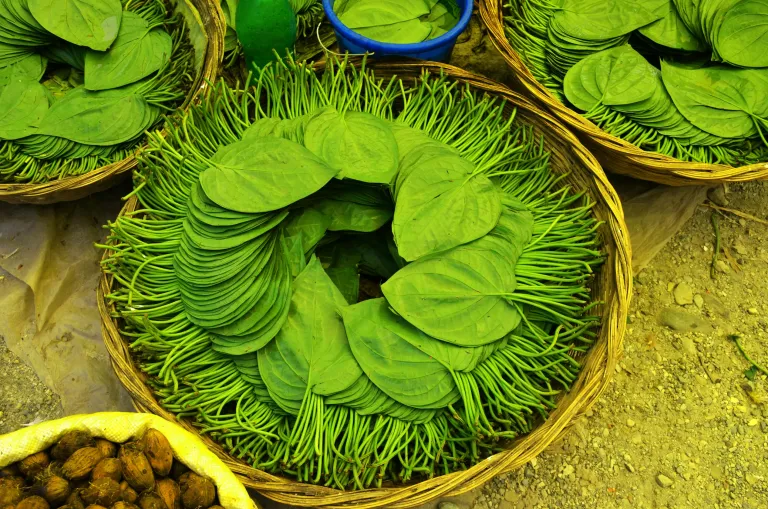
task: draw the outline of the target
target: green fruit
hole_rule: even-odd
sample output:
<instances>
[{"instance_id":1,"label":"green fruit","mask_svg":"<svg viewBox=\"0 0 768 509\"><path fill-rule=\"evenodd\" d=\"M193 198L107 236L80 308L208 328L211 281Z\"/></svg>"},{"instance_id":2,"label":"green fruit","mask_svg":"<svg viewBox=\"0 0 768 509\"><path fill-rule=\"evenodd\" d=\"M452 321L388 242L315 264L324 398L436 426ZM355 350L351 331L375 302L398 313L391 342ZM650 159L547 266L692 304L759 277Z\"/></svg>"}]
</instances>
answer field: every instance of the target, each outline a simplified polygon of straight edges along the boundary
<instances>
[{"instance_id":1,"label":"green fruit","mask_svg":"<svg viewBox=\"0 0 768 509\"><path fill-rule=\"evenodd\" d=\"M286 50L292 50L296 40L297 32L296 17L288 0L240 0L237 10L236 17L237 34L243 48L248 66L261 68L275 59L274 49L282 56Z\"/></svg>"}]
</instances>

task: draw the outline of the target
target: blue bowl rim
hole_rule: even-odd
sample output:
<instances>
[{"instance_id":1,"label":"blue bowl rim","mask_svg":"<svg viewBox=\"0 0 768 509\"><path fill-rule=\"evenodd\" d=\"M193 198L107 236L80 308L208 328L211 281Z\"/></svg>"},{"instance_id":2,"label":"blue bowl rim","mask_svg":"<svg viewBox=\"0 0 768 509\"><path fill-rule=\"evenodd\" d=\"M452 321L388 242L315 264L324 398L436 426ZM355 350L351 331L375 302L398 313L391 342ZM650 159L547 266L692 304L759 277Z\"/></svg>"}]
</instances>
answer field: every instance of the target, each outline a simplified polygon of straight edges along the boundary
<instances>
[{"instance_id":1,"label":"blue bowl rim","mask_svg":"<svg viewBox=\"0 0 768 509\"><path fill-rule=\"evenodd\" d=\"M463 3L465 8L458 22L451 30L437 38L419 43L400 44L384 43L362 36L342 23L334 12L332 3L336 0L323 0L323 5L326 15L334 29L344 37L359 46L371 47L383 53L408 53L412 54L429 51L443 47L448 43L456 39L467 28L473 12L474 0L455 0L459 3Z\"/></svg>"}]
</instances>

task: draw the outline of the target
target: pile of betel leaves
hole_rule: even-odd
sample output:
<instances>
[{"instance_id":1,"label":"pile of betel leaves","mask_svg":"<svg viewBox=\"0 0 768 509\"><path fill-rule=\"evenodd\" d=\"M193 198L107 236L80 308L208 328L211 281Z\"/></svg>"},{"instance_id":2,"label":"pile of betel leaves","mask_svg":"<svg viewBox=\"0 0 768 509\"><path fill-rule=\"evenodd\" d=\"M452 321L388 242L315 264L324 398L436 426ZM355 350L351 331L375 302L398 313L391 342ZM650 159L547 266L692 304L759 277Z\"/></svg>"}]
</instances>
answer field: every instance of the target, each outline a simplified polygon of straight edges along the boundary
<instances>
[{"instance_id":1,"label":"pile of betel leaves","mask_svg":"<svg viewBox=\"0 0 768 509\"><path fill-rule=\"evenodd\" d=\"M399 44L411 44L433 39L445 34L457 24L461 14L456 0L335 0L333 8L340 21L346 26L363 36L381 42Z\"/></svg>"},{"instance_id":2,"label":"pile of betel leaves","mask_svg":"<svg viewBox=\"0 0 768 509\"><path fill-rule=\"evenodd\" d=\"M736 166L768 160L768 100L768 3L762 0L511 0L507 6L506 31L511 44L521 55L535 78L555 94L604 130L641 148L683 160Z\"/></svg>"},{"instance_id":3,"label":"pile of betel leaves","mask_svg":"<svg viewBox=\"0 0 768 509\"><path fill-rule=\"evenodd\" d=\"M424 74L418 81L380 80L369 70L331 59L321 76L308 65L282 60L239 89L219 82L197 106L167 124L168 136L152 135L134 178L139 209L112 222L103 269L115 279L109 299L124 335L162 405L218 440L230 453L263 470L345 490L424 478L464 469L503 448L508 440L532 430L556 405L556 397L578 377L581 358L594 341L598 317L591 315L590 280L602 257L590 199L570 189L549 169L549 154L531 128L505 114L505 104L445 78Z\"/></svg>"},{"instance_id":4,"label":"pile of betel leaves","mask_svg":"<svg viewBox=\"0 0 768 509\"><path fill-rule=\"evenodd\" d=\"M36 183L82 174L126 157L146 130L155 126L163 111L171 111L183 100L195 73L195 56L182 12L169 0L109 0L95 2L81 0L0 0L0 182Z\"/></svg>"},{"instance_id":5,"label":"pile of betel leaves","mask_svg":"<svg viewBox=\"0 0 768 509\"><path fill-rule=\"evenodd\" d=\"M288 2L296 15L297 37L310 37L314 36L317 28L324 18L322 0L279 0ZM227 27L225 37L225 59L228 67L239 64L239 59L242 55L242 48L237 37L236 26L236 16L239 0L219 0L226 22Z\"/></svg>"}]
</instances>

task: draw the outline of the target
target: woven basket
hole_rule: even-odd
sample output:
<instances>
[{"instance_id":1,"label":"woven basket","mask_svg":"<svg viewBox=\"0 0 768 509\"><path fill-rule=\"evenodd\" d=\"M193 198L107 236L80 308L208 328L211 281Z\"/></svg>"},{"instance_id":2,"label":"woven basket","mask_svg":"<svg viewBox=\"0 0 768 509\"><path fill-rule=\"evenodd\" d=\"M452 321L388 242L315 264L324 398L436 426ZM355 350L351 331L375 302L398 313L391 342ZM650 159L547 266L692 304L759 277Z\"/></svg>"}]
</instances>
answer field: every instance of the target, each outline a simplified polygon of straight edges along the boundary
<instances>
[{"instance_id":1,"label":"woven basket","mask_svg":"<svg viewBox=\"0 0 768 509\"><path fill-rule=\"evenodd\" d=\"M433 73L443 72L451 79L469 84L475 91L506 99L506 114L517 108L516 120L534 126L537 135L545 135L545 146L551 153L551 168L558 174L567 174L565 181L577 190L586 192L595 203L594 214L603 224L599 232L607 258L593 284L593 299L604 303L596 310L602 317L597 341L584 360L584 367L577 381L545 422L530 434L511 443L507 451L495 455L467 470L446 475L412 485L346 492L297 482L265 473L229 456L216 442L204 436L208 445L239 477L246 486L273 500L294 506L332 508L410 508L444 496L457 495L482 485L497 475L519 468L564 434L573 420L589 409L603 391L613 372L621 347L631 292L630 244L619 199L596 160L569 131L557 123L555 119L506 87L452 66L434 63L391 63L371 66L379 77L397 76L405 80L418 78L425 69ZM118 320L112 318L114 309L105 298L117 283L109 276L103 275L97 292L104 339L116 374L131 395L137 410L156 414L175 421L174 415L164 410L144 381L144 376L132 359L129 345L120 334ZM138 203L134 196L120 212L124 216L137 209ZM186 429L194 430L190 421L181 420Z\"/></svg>"},{"instance_id":2,"label":"woven basket","mask_svg":"<svg viewBox=\"0 0 768 509\"><path fill-rule=\"evenodd\" d=\"M136 158L132 155L120 161L96 169L82 175L69 177L39 184L24 184L0 183L0 201L18 204L32 204L41 205L76 200L111 187L136 166ZM203 58L202 69L190 88L182 108L196 99L209 81L213 81L218 77L223 53L223 36L225 28L223 15L219 6L218 0L188 0L195 7L205 28L208 41Z\"/></svg>"},{"instance_id":3,"label":"woven basket","mask_svg":"<svg viewBox=\"0 0 768 509\"><path fill-rule=\"evenodd\" d=\"M504 0L479 0L480 15L490 34L491 40L515 73L516 78L525 93L544 105L569 127L573 128L591 151L595 154L607 171L668 185L712 184L726 182L748 181L768 178L768 163L761 163L735 168L727 166L683 161L656 153L645 151L630 143L605 132L596 125L562 103L544 86L536 80L518 53L512 48L506 36L504 25Z\"/></svg>"}]
</instances>

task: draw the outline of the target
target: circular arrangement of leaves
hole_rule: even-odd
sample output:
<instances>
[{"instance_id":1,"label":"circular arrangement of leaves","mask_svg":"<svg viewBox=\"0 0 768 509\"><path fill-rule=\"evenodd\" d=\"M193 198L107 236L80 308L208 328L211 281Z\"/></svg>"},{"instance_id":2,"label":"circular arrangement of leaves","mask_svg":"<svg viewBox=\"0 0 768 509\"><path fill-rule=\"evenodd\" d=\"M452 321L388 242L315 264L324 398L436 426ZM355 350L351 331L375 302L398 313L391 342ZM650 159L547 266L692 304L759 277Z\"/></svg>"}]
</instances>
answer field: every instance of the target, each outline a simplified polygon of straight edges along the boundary
<instances>
[{"instance_id":1,"label":"circular arrangement of leaves","mask_svg":"<svg viewBox=\"0 0 768 509\"><path fill-rule=\"evenodd\" d=\"M198 67L190 33L204 32L199 26L188 27L185 19L196 20L194 7L182 0L112 0L96 2L81 0L8 0L0 2L0 182L38 183L79 175L123 159L134 149L146 130L156 127L163 111L172 111L183 101Z\"/></svg>"},{"instance_id":2,"label":"circular arrangement of leaves","mask_svg":"<svg viewBox=\"0 0 768 509\"><path fill-rule=\"evenodd\" d=\"M565 104L580 112L607 133L623 139L642 149L685 161L742 166L768 160L768 109L764 99L768 93L768 4L761 0L543 0L510 0L505 11L506 33L511 45L521 56L535 78Z\"/></svg>"},{"instance_id":3,"label":"circular arrangement of leaves","mask_svg":"<svg viewBox=\"0 0 768 509\"><path fill-rule=\"evenodd\" d=\"M263 470L340 488L361 488L447 473L465 468L503 448L506 441L531 430L556 404L556 396L578 377L581 355L591 347L598 318L590 315L589 281L601 258L597 228L588 199L562 185L549 168L549 155L530 126L518 125L502 103L443 77L424 75L416 82L377 79L370 70L331 60L320 76L309 66L288 61L265 69L254 82L234 89L219 81L199 104L166 125L168 136L153 134L134 178L140 209L113 222L102 268L116 280L110 295L124 335L164 408L191 420L235 455Z\"/></svg>"}]
</instances>

